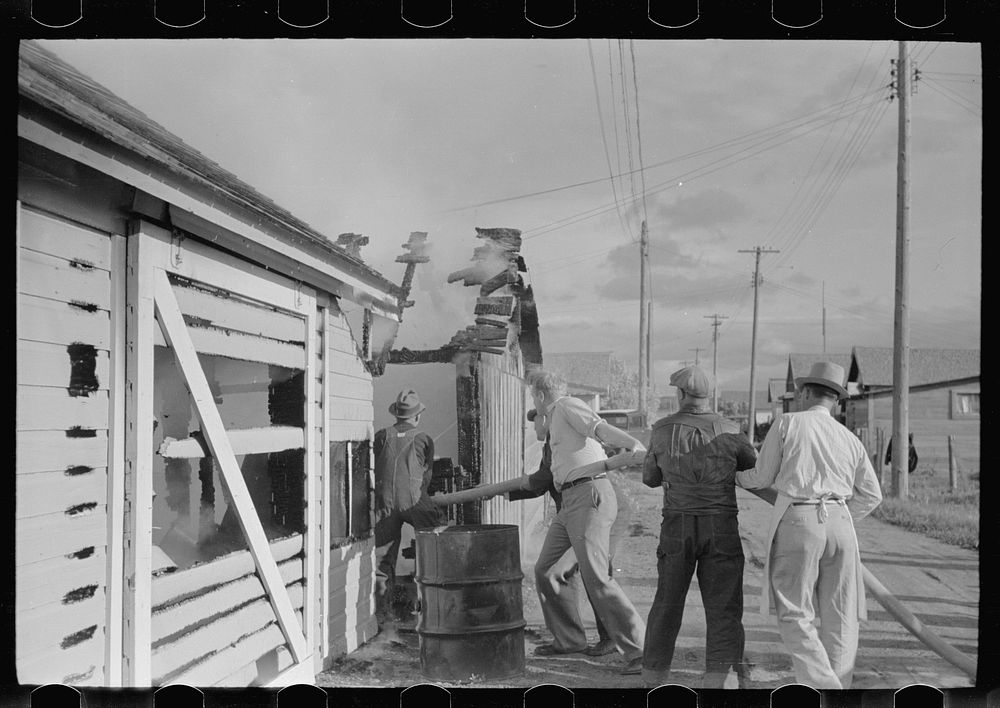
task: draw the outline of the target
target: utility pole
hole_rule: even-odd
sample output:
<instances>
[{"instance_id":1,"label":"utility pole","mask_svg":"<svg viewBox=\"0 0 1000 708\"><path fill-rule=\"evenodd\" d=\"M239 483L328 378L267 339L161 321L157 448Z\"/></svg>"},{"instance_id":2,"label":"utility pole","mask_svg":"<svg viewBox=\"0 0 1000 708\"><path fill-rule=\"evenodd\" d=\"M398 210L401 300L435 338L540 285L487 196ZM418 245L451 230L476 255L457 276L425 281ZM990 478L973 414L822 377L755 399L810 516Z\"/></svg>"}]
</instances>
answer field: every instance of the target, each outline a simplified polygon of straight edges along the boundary
<instances>
[{"instance_id":1,"label":"utility pole","mask_svg":"<svg viewBox=\"0 0 1000 708\"><path fill-rule=\"evenodd\" d=\"M751 444L755 441L755 355L757 332L759 297L759 286L760 282L759 271L760 258L763 253L779 253L779 250L765 249L758 246L750 250L738 250L742 253L755 253L754 284L754 304L751 351L750 383L748 421L748 437Z\"/></svg>"},{"instance_id":2,"label":"utility pole","mask_svg":"<svg viewBox=\"0 0 1000 708\"><path fill-rule=\"evenodd\" d=\"M822 328L823 348L823 352L825 355L827 351L826 336L826 318L825 295L825 281L823 281L822 288Z\"/></svg>"},{"instance_id":3,"label":"utility pole","mask_svg":"<svg viewBox=\"0 0 1000 708\"><path fill-rule=\"evenodd\" d=\"M641 225L640 246L640 318L639 351L639 378L638 407L640 414L644 415L647 407L648 367L649 360L648 356L649 342L649 309L647 305L648 291L648 275L647 271L648 251L647 221L643 220Z\"/></svg>"},{"instance_id":4,"label":"utility pole","mask_svg":"<svg viewBox=\"0 0 1000 708\"><path fill-rule=\"evenodd\" d=\"M702 348L692 348L688 350L690 351L694 351L695 353L695 365L699 365L699 352L702 351Z\"/></svg>"},{"instance_id":5,"label":"utility pole","mask_svg":"<svg viewBox=\"0 0 1000 708\"><path fill-rule=\"evenodd\" d=\"M894 75L895 92L899 99L898 128L896 261L895 282L893 377L893 391L892 478L894 495L902 500L908 498L908 400L909 378L908 252L909 232L909 176L908 147L910 136L909 103L909 67L907 42L901 40Z\"/></svg>"},{"instance_id":6,"label":"utility pole","mask_svg":"<svg viewBox=\"0 0 1000 708\"><path fill-rule=\"evenodd\" d=\"M720 321L729 317L717 314L706 316L703 317L713 319L712 328L713 326L713 410L718 412L718 394L717 371L718 335L718 329L721 323Z\"/></svg>"}]
</instances>

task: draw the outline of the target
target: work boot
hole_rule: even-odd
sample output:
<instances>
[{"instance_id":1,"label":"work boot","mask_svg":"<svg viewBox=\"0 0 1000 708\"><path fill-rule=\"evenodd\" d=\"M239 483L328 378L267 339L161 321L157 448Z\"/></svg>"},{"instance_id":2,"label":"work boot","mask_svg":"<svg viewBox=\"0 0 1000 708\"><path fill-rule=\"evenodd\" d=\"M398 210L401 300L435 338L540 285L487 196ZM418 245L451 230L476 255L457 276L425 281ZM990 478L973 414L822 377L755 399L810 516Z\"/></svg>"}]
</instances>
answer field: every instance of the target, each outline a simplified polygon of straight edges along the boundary
<instances>
[{"instance_id":1,"label":"work boot","mask_svg":"<svg viewBox=\"0 0 1000 708\"><path fill-rule=\"evenodd\" d=\"M586 655L594 657L608 655L616 652L617 650L616 646L613 640L609 639L600 639L597 643L588 647L582 652Z\"/></svg>"}]
</instances>

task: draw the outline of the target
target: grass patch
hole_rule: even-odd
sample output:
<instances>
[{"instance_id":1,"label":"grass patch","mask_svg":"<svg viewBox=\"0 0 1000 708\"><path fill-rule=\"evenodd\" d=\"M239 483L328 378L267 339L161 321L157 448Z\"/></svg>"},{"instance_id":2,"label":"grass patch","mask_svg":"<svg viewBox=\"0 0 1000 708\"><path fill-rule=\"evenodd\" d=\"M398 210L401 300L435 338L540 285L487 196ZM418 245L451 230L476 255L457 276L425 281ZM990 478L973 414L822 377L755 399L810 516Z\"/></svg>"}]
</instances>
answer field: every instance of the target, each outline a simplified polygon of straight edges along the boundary
<instances>
[{"instance_id":1,"label":"grass patch","mask_svg":"<svg viewBox=\"0 0 1000 708\"><path fill-rule=\"evenodd\" d=\"M964 479L955 491L948 490L947 473L937 475L930 471L919 470L909 476L909 493L906 501L893 498L889 489L883 489L884 502L871 514L874 518L966 549L979 550L979 479Z\"/></svg>"}]
</instances>

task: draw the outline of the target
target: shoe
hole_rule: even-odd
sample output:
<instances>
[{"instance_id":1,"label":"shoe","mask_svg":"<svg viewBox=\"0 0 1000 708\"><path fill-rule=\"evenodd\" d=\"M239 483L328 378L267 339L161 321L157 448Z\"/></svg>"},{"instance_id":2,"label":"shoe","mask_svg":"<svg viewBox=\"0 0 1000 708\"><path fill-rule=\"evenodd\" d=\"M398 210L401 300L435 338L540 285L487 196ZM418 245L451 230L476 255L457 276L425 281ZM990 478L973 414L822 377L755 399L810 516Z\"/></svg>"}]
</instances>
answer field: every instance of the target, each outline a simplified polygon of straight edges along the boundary
<instances>
[{"instance_id":1,"label":"shoe","mask_svg":"<svg viewBox=\"0 0 1000 708\"><path fill-rule=\"evenodd\" d=\"M543 644L536 647L533 652L535 656L548 656L581 653L586 649L570 650L562 650L557 648L552 644Z\"/></svg>"},{"instance_id":2,"label":"shoe","mask_svg":"<svg viewBox=\"0 0 1000 708\"><path fill-rule=\"evenodd\" d=\"M640 656L632 659L621 669L620 674L623 675L641 675L642 671L642 657Z\"/></svg>"},{"instance_id":3,"label":"shoe","mask_svg":"<svg viewBox=\"0 0 1000 708\"><path fill-rule=\"evenodd\" d=\"M583 652L585 655L592 656L602 656L615 653L617 650L615 643L610 639L604 639L599 641L595 644L586 648Z\"/></svg>"}]
</instances>

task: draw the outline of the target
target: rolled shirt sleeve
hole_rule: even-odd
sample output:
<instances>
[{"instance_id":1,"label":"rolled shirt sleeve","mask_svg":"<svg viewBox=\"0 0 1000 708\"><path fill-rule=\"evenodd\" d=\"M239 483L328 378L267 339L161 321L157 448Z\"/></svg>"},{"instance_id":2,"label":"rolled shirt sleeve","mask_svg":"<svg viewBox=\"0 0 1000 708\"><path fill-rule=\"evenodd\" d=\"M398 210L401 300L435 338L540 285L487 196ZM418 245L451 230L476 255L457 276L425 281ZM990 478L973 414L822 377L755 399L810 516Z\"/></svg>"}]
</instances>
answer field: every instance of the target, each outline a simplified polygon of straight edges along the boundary
<instances>
[{"instance_id":1,"label":"rolled shirt sleeve","mask_svg":"<svg viewBox=\"0 0 1000 708\"><path fill-rule=\"evenodd\" d=\"M882 494L879 482L869 459L862 449L855 471L853 495L847 502L848 510L855 521L862 519L877 507L882 501Z\"/></svg>"},{"instance_id":2,"label":"rolled shirt sleeve","mask_svg":"<svg viewBox=\"0 0 1000 708\"><path fill-rule=\"evenodd\" d=\"M788 417L783 415L769 430L762 445L754 467L736 472L736 481L739 486L748 489L759 489L772 486L779 472L782 458L782 440Z\"/></svg>"}]
</instances>

